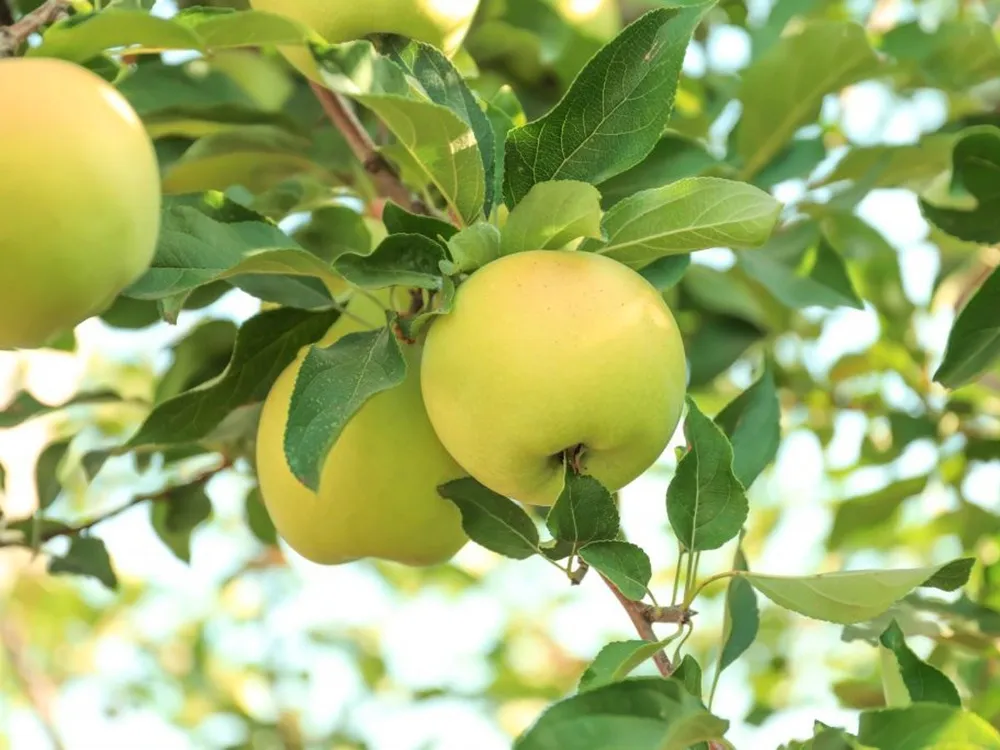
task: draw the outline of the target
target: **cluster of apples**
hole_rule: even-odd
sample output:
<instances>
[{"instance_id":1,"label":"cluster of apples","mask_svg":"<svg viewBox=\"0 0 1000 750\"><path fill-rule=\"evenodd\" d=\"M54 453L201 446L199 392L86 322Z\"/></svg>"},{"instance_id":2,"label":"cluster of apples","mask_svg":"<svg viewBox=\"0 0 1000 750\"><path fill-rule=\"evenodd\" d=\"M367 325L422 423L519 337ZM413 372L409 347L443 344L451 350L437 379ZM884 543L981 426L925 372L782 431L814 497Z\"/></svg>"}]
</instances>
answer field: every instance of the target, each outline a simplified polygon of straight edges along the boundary
<instances>
[{"instance_id":1,"label":"cluster of apples","mask_svg":"<svg viewBox=\"0 0 1000 750\"><path fill-rule=\"evenodd\" d=\"M265 403L258 432L257 467L262 495L279 533L294 550L317 563L334 564L372 556L413 565L431 565L450 559L466 542L457 508L439 495L437 486L468 474L495 492L529 504L552 505L561 493L567 460L615 491L642 474L664 450L681 417L686 381L686 361L680 333L663 297L639 274L616 261L595 254L561 250L537 250L505 256L477 270L459 286L452 311L434 320L423 342L403 344L408 370L402 385L374 396L353 416L326 459L316 494L297 481L285 460L283 442L292 393L306 351L280 376ZM350 332L383 324L384 311L377 301L359 294L320 344L328 345Z\"/></svg>"}]
</instances>

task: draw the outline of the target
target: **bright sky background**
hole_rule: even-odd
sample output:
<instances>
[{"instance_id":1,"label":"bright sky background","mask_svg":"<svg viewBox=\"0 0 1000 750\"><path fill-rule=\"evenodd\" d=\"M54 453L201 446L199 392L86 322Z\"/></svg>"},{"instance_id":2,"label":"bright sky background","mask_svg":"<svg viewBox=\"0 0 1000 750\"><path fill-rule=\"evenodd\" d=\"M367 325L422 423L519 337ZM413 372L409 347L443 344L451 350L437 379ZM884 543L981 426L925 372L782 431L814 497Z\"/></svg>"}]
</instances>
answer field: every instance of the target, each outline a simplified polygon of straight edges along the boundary
<instances>
[{"instance_id":1,"label":"bright sky background","mask_svg":"<svg viewBox=\"0 0 1000 750\"><path fill-rule=\"evenodd\" d=\"M302 635L311 626L333 632L345 626L378 624L392 679L411 688L446 687L459 693L481 689L491 678L483 659L510 620L544 621L561 644L581 658L590 658L610 639L635 637L623 612L596 579L568 592L563 577L540 561L504 562L470 544L457 558L458 565L487 573L482 587L457 597L430 589L404 601L365 562L323 569L289 553L296 576L249 576L223 601L218 584L260 549L242 526L243 481L227 477L210 485L216 518L194 534L192 567L179 563L154 535L144 507L99 526L120 577L149 580L152 592L132 614L134 626L151 639L166 638L185 622L213 613L218 619L214 646L236 662L281 659L310 674L310 688L269 690L264 683L244 686L246 706L266 717L286 704L302 708L317 731L347 717L376 750L508 750L511 741L486 708L460 698L434 699L415 707L392 697L367 698L352 659L333 649L315 650ZM815 571L823 562L830 503L843 496L872 490L888 482L887 471L860 471L836 486L825 477L825 468L852 464L867 425L864 416L845 414L838 420L835 438L826 452L812 433L797 430L787 435L775 467L757 482L751 494L753 508L781 506L782 518L763 554L750 561L755 570L776 573ZM147 674L128 638L105 636L96 651L98 676L79 678L61 690L56 716L67 750L181 750L219 747L241 740L225 717L207 724L193 742L160 719L155 708L106 716L112 678ZM855 713L837 708L826 663L833 659L842 666L876 659L868 646L841 643L839 627L800 619L788 637L797 706L754 728L738 722L750 706L745 662L738 662L723 677L715 703L716 712L735 721L730 738L738 748L773 748L792 737L809 737L814 719L852 727ZM40 397L57 400L74 390L94 355L165 367L163 346L199 321L199 314L184 313L178 329L162 325L136 333L115 332L93 319L78 328L79 356L54 353L0 354L0 402L7 396L2 387L21 371ZM929 90L903 100L878 83L864 83L827 102L823 118L839 121L848 137L857 144L910 143L945 120L944 97ZM938 259L913 195L900 191L875 191L858 210L898 249L907 293L919 304L928 304ZM656 571L672 566L677 551L667 532L663 498L672 470L672 446L659 467L624 491L623 520L629 538L648 550ZM826 316L821 342L806 353L810 368L820 372L846 351L863 349L878 336L878 321L873 311L842 310ZM9 469L7 513L29 512L33 501L31 459L45 434L33 425L0 434L0 453ZM694 76L707 69L734 70L745 64L750 49L745 31L719 26L702 45L691 47L685 67ZM44 750L50 746L30 712L0 707L0 732L8 732L16 749ZM130 498L119 484L129 476L128 461L108 465L91 496L102 508L113 508ZM969 499L996 507L1000 462L993 462L968 482ZM896 477L922 474L936 458L931 445L917 441L892 468ZM953 316L949 309L927 314L920 327L923 341L940 353ZM237 291L208 310L238 321L257 311L257 302ZM698 637L704 644L718 639L719 610L709 606L699 618ZM279 585L281 605L264 613L266 628L240 627L239 616L259 612ZM921 502L921 512L942 512L955 500L932 483ZM506 727L524 727L540 706L529 702L499 717ZM733 259L727 250L700 252L695 261L723 267ZM704 558L703 573L729 566L730 547ZM93 601L109 602L112 596L91 580L79 583ZM804 186L787 182L774 190L781 200L798 199ZM544 656L526 642L521 657L544 668ZM885 394L905 406L908 393L890 380ZM167 691L158 696L159 705L170 710L181 698ZM854 568L882 562L860 554L845 561ZM0 568L0 597L17 571ZM889 561L892 565L926 564L900 555ZM942 560L961 551L950 544L939 551ZM654 589L669 590L669 579L654 578ZM749 383L749 369L738 367L735 372Z\"/></svg>"}]
</instances>

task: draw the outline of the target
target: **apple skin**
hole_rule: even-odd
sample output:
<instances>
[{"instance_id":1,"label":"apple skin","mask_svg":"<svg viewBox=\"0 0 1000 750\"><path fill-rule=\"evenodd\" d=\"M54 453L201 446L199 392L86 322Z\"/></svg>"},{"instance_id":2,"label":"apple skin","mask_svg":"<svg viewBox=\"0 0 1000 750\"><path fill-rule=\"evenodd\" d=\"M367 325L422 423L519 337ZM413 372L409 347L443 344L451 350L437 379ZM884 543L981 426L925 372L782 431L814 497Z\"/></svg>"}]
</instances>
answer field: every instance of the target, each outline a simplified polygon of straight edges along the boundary
<instances>
[{"instance_id":1,"label":"apple skin","mask_svg":"<svg viewBox=\"0 0 1000 750\"><path fill-rule=\"evenodd\" d=\"M297 553L316 563L333 565L371 556L414 566L435 565L449 560L467 541L457 507L437 493L437 486L466 474L444 449L430 425L421 399L419 370L420 352L418 346L404 345L409 371L402 385L371 397L353 417L331 451L322 470L318 494L301 484L292 473L284 456L283 441L289 406L297 375L308 348L280 375L263 405L257 440L257 471L262 497L279 534ZM374 328L384 323L383 309L363 295L353 297L347 311L369 322L368 326L344 315L320 342L326 346L348 333ZM388 294L376 294L385 302Z\"/></svg>"},{"instance_id":2,"label":"apple skin","mask_svg":"<svg viewBox=\"0 0 1000 750\"><path fill-rule=\"evenodd\" d=\"M161 193L156 154L138 116L122 95L95 74L72 63L50 58L16 58L0 61L0 99L7 114L0 116L0 308L0 349L33 348L107 308L118 294L148 268L154 255L159 228Z\"/></svg>"},{"instance_id":3,"label":"apple skin","mask_svg":"<svg viewBox=\"0 0 1000 750\"><path fill-rule=\"evenodd\" d=\"M478 0L250 0L253 9L285 16L313 30L330 43L340 43L360 39L373 34L397 34L433 45L450 56L457 52L470 26L478 6ZM309 78L322 82L318 70L307 47L281 47L281 52L292 65Z\"/></svg>"},{"instance_id":4,"label":"apple skin","mask_svg":"<svg viewBox=\"0 0 1000 750\"><path fill-rule=\"evenodd\" d=\"M580 467L614 492L642 474L661 455L676 428L683 409L686 383L686 359L679 330L661 295L639 274L616 261L592 253L544 250L504 256L476 271L459 287L452 312L435 320L427 335L422 366L422 391L430 420L443 444L470 475L496 492L528 504L552 505L563 488L565 452L581 445Z\"/></svg>"}]
</instances>

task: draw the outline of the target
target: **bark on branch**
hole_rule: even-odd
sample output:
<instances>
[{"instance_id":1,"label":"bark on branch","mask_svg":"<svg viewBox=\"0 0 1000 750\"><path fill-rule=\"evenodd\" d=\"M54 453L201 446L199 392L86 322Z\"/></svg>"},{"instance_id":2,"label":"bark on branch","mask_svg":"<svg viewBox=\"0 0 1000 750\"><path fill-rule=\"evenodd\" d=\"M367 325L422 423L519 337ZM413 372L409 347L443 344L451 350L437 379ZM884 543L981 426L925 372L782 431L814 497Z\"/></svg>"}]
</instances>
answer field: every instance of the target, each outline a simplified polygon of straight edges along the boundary
<instances>
[{"instance_id":1,"label":"bark on branch","mask_svg":"<svg viewBox=\"0 0 1000 750\"><path fill-rule=\"evenodd\" d=\"M37 32L46 26L60 19L70 6L70 0L48 0L35 10L25 15L18 21L8 26L0 27L0 59L14 55L33 33Z\"/></svg>"}]
</instances>

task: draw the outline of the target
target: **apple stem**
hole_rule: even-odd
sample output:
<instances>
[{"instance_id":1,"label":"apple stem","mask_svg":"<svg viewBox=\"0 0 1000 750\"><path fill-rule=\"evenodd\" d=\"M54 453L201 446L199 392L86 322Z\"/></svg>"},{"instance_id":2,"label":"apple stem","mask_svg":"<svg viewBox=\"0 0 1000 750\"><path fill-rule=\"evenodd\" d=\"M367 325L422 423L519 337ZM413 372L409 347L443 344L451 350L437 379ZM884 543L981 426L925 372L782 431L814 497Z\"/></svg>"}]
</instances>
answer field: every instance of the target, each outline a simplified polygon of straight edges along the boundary
<instances>
[{"instance_id":1,"label":"apple stem","mask_svg":"<svg viewBox=\"0 0 1000 750\"><path fill-rule=\"evenodd\" d=\"M34 33L46 26L60 19L70 6L70 0L48 0L33 11L25 15L17 22L5 27L0 27L0 59L13 56L25 41Z\"/></svg>"},{"instance_id":2,"label":"apple stem","mask_svg":"<svg viewBox=\"0 0 1000 750\"><path fill-rule=\"evenodd\" d=\"M379 152L375 143L354 112L351 106L343 96L326 88L319 84L310 82L312 89L324 112L332 123L342 134L355 157L359 160L371 178L379 194L391 200L412 213L426 215L431 214L427 206L412 195L392 166Z\"/></svg>"}]
</instances>

